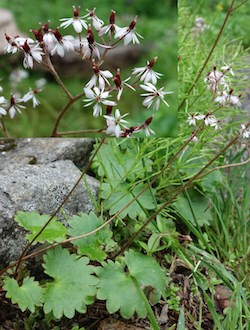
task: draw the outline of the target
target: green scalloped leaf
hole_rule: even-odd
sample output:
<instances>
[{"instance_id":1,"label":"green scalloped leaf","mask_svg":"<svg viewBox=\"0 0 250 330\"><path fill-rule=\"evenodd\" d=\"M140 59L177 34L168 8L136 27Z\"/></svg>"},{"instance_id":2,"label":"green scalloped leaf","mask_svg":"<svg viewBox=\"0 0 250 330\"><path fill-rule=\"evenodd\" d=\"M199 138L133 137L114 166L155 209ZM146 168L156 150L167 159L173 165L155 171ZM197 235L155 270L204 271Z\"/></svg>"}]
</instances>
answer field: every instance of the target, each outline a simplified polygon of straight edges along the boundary
<instances>
[{"instance_id":1,"label":"green scalloped leaf","mask_svg":"<svg viewBox=\"0 0 250 330\"><path fill-rule=\"evenodd\" d=\"M27 240L32 241L32 240L46 223L50 217L49 215L41 215L36 212L26 212L18 211L15 217L15 219L19 224L21 226L27 230L31 232L25 236ZM33 244L46 242L50 243L63 241L66 237L67 232L67 228L60 222L59 222L55 216L48 225L34 242Z\"/></svg>"},{"instance_id":2,"label":"green scalloped leaf","mask_svg":"<svg viewBox=\"0 0 250 330\"><path fill-rule=\"evenodd\" d=\"M188 199L183 196L178 196L176 200L173 204L176 210L182 218L196 226L196 223L195 218L197 221L198 225L202 226L205 225L210 225L212 218L211 212L209 207L209 203L208 199L198 194L193 197L192 196L191 205L189 203Z\"/></svg>"},{"instance_id":3,"label":"green scalloped leaf","mask_svg":"<svg viewBox=\"0 0 250 330\"><path fill-rule=\"evenodd\" d=\"M105 199L104 206L104 210L109 210L109 214L113 215L116 213L131 201L145 186L145 184L139 184L131 190L129 184L124 183L119 185L119 189L112 191L112 187L107 183L102 183L102 193L101 197ZM137 217L143 221L147 216L144 209L151 210L155 209L155 204L151 193L148 188L143 194L138 197L136 201L135 201L123 211L119 215L122 219L128 216L132 219L136 219Z\"/></svg>"},{"instance_id":4,"label":"green scalloped leaf","mask_svg":"<svg viewBox=\"0 0 250 330\"><path fill-rule=\"evenodd\" d=\"M45 263L43 265L46 274L53 278L54 280L46 284L44 296L45 303L44 304L44 311L46 314L52 311L54 316L59 319L64 315L69 318L73 318L76 310L81 313L86 312L86 305L93 303L94 298L96 291L96 284L98 283L98 279L92 275L95 270L95 266L88 265L89 259L85 257L80 258L75 254L70 254L68 250L62 249L59 245L54 249L48 251L44 258Z\"/></svg>"},{"instance_id":5,"label":"green scalloped leaf","mask_svg":"<svg viewBox=\"0 0 250 330\"><path fill-rule=\"evenodd\" d=\"M107 254L100 247L110 243L112 235L112 233L107 225L105 227L94 234L74 241L72 243L78 247L77 253L88 256L92 260L102 261L106 258ZM83 213L78 216L73 216L69 223L70 226L69 233L72 237L81 235L92 231L104 224L103 218L97 217L92 211L88 214Z\"/></svg>"},{"instance_id":6,"label":"green scalloped leaf","mask_svg":"<svg viewBox=\"0 0 250 330\"><path fill-rule=\"evenodd\" d=\"M156 296L158 296L158 302L161 295L165 297L167 281L166 275L159 265L153 257L144 255L131 250L126 252L124 260L128 268L128 272L125 272L123 267L118 263L115 263L111 261L102 264L103 267L96 267L96 273L100 281L97 286L98 287L97 294L97 298L101 300L106 300L107 309L110 314L120 310L121 315L125 318L131 318L135 312L142 318L146 317L147 313L147 309L144 301L137 288L136 283L143 289L146 287L152 287Z\"/></svg>"},{"instance_id":7,"label":"green scalloped leaf","mask_svg":"<svg viewBox=\"0 0 250 330\"><path fill-rule=\"evenodd\" d=\"M129 250L128 252L125 252L125 261L128 267L131 276L135 277L141 287L152 287L158 291L164 296L166 291L167 281L164 271L153 257L144 255L133 250Z\"/></svg>"},{"instance_id":8,"label":"green scalloped leaf","mask_svg":"<svg viewBox=\"0 0 250 330\"><path fill-rule=\"evenodd\" d=\"M139 294L135 284L129 274L126 274L121 266L109 260L108 263L103 263L102 267L97 267L96 272L100 280L98 285L97 298L101 300L106 300L106 305L108 312L112 314L119 310L123 318L130 319L136 311L139 317L145 318L147 314L147 310L144 302Z\"/></svg>"},{"instance_id":9,"label":"green scalloped leaf","mask_svg":"<svg viewBox=\"0 0 250 330\"><path fill-rule=\"evenodd\" d=\"M4 277L4 284L3 289L7 291L6 297L11 299L12 303L15 304L17 303L22 312L23 312L27 309L33 313L35 312L35 307L42 305L43 299L43 289L39 286L39 282L35 281L33 277L25 277L21 286L20 287L18 283L14 278Z\"/></svg>"}]
</instances>

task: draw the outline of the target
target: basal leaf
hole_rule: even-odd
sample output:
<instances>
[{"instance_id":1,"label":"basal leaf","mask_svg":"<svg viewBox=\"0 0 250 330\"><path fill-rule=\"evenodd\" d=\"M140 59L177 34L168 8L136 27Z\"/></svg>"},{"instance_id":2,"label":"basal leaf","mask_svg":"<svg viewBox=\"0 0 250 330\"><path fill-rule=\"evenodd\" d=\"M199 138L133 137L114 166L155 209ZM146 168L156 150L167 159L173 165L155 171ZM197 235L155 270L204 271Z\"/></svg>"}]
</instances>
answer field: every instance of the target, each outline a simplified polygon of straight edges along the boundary
<instances>
[{"instance_id":1,"label":"basal leaf","mask_svg":"<svg viewBox=\"0 0 250 330\"><path fill-rule=\"evenodd\" d=\"M146 317L147 313L146 307L141 297L138 293L137 289L130 275L125 273L121 265L108 260L108 263L103 263L102 266L104 267L96 267L96 273L101 281L98 284L97 298L101 300L106 300L106 306L109 313L113 313L119 310L123 317L128 319L132 317L135 312L137 313L139 317Z\"/></svg>"},{"instance_id":2,"label":"basal leaf","mask_svg":"<svg viewBox=\"0 0 250 330\"><path fill-rule=\"evenodd\" d=\"M183 218L187 221L191 222L194 225L196 225L196 220L200 226L205 225L203 224L209 225L212 219L211 213L209 208L208 201L206 198L200 195L193 198L192 199L191 204L191 208L188 199L180 195L177 199L173 204L176 210L180 215Z\"/></svg>"},{"instance_id":3,"label":"basal leaf","mask_svg":"<svg viewBox=\"0 0 250 330\"><path fill-rule=\"evenodd\" d=\"M223 176L219 169L208 174L202 179L201 184L202 187L204 191L210 192L212 193L216 193L218 189L218 187L222 186L223 180Z\"/></svg>"},{"instance_id":4,"label":"basal leaf","mask_svg":"<svg viewBox=\"0 0 250 330\"><path fill-rule=\"evenodd\" d=\"M35 312L35 306L41 306L43 300L43 289L39 286L39 282L35 281L33 277L25 277L21 286L20 287L18 283L14 278L4 277L4 284L3 289L7 291L6 296L8 299L9 297L14 305L16 302L23 313L27 309L33 313Z\"/></svg>"},{"instance_id":5,"label":"basal leaf","mask_svg":"<svg viewBox=\"0 0 250 330\"><path fill-rule=\"evenodd\" d=\"M112 192L112 187L107 184L104 187L105 191L102 195L103 198L107 198L104 203L104 208L109 211L110 216L116 213L129 203L145 186L144 184L138 184L135 188L131 190L129 184L124 183L119 185L119 188ZM149 189L147 189L144 193L137 198L134 202L118 215L122 218L128 216L132 219L136 219L137 217L142 220L146 218L147 214L145 213L144 209L151 210L155 208L154 200Z\"/></svg>"},{"instance_id":6,"label":"basal leaf","mask_svg":"<svg viewBox=\"0 0 250 330\"><path fill-rule=\"evenodd\" d=\"M123 182L125 180L133 181L137 178L141 178L145 177L145 172L148 172L152 170L151 166L153 162L147 158L143 160L138 153L138 149L137 144L132 141L123 141L122 150L119 147L117 141L113 140L108 140L106 144L103 144L99 151L95 160L93 166L98 168L98 175L102 177L106 176L108 180L114 188L119 182Z\"/></svg>"},{"instance_id":7,"label":"basal leaf","mask_svg":"<svg viewBox=\"0 0 250 330\"><path fill-rule=\"evenodd\" d=\"M89 259L85 257L80 258L75 254L70 254L68 250L62 249L59 245L54 249L48 251L44 258L45 263L43 265L46 274L53 278L53 281L46 284L44 298L45 296L44 311L46 314L52 311L55 318L60 318L64 315L69 318L73 317L76 310L79 312L86 312L86 304L90 304L93 302L93 298L96 292L96 284L98 283L98 279L93 275L95 267L88 265Z\"/></svg>"},{"instance_id":8,"label":"basal leaf","mask_svg":"<svg viewBox=\"0 0 250 330\"><path fill-rule=\"evenodd\" d=\"M88 256L92 260L103 261L106 257L105 251L101 250L101 246L106 244L110 242L112 235L112 233L106 225L104 228L92 235L79 239L78 239L73 242L78 248L78 253ZM72 237L81 235L92 231L101 226L104 222L102 218L98 217L92 212L89 214L85 214L83 213L79 216L73 216L69 223L70 226L69 233Z\"/></svg>"},{"instance_id":9,"label":"basal leaf","mask_svg":"<svg viewBox=\"0 0 250 330\"><path fill-rule=\"evenodd\" d=\"M15 219L19 224L21 226L32 233L26 235L25 237L30 241L33 239L50 218L50 215L41 215L35 212L26 212L18 211L15 217ZM40 242L45 242L45 241L50 243L63 241L66 237L67 232L67 228L54 217L49 224L38 237L33 244Z\"/></svg>"},{"instance_id":10,"label":"basal leaf","mask_svg":"<svg viewBox=\"0 0 250 330\"><path fill-rule=\"evenodd\" d=\"M157 289L163 296L166 290L167 279L163 269L160 266L153 257L149 256L130 250L129 252L125 252L125 261L128 267L130 275L136 278L137 281L141 287L151 287Z\"/></svg>"}]
</instances>

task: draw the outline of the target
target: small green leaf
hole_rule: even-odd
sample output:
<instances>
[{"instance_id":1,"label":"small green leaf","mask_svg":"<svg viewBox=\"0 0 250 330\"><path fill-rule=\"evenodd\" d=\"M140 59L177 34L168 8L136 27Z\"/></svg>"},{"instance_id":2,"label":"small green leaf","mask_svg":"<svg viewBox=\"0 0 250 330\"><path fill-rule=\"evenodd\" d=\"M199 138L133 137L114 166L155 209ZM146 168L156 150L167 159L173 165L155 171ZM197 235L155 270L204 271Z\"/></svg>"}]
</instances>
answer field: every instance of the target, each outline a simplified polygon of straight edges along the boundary
<instances>
[{"instance_id":1,"label":"small green leaf","mask_svg":"<svg viewBox=\"0 0 250 330\"><path fill-rule=\"evenodd\" d=\"M96 284L98 283L98 279L93 275L95 268L92 266L88 265L89 259L85 257L80 258L75 254L70 254L68 250L62 249L59 245L54 249L48 251L44 258L45 263L43 265L46 274L55 279L51 282L46 284L44 298L45 296L44 311L46 314L52 311L55 318L60 318L64 315L69 318L73 317L75 313L75 310L82 313L86 311L86 305L93 303L93 298L96 292Z\"/></svg>"},{"instance_id":2,"label":"small green leaf","mask_svg":"<svg viewBox=\"0 0 250 330\"><path fill-rule=\"evenodd\" d=\"M219 186L221 186L223 182L223 176L219 169L208 174L202 179L201 184L204 191L215 193L217 192Z\"/></svg>"},{"instance_id":3,"label":"small green leaf","mask_svg":"<svg viewBox=\"0 0 250 330\"><path fill-rule=\"evenodd\" d=\"M35 306L41 306L43 299L43 289L39 286L39 282L35 281L33 277L25 277L21 286L20 287L18 283L14 278L4 277L4 284L3 289L7 291L6 296L7 298L11 298L12 303L17 303L22 312L23 312L27 309L33 313L35 312Z\"/></svg>"},{"instance_id":4,"label":"small green leaf","mask_svg":"<svg viewBox=\"0 0 250 330\"><path fill-rule=\"evenodd\" d=\"M32 241L32 240L46 223L50 217L49 215L41 215L35 212L26 212L18 211L15 217L15 219L19 224L21 226L32 233L25 235L27 240ZM54 217L48 225L34 242L35 245L38 242L46 242L50 243L63 241L66 237L67 232L67 228Z\"/></svg>"},{"instance_id":5,"label":"small green leaf","mask_svg":"<svg viewBox=\"0 0 250 330\"><path fill-rule=\"evenodd\" d=\"M188 199L182 196L179 196L175 202L173 204L176 210L180 215L183 218L187 221L189 221L191 224L196 225L196 223L195 218L197 221L199 226L200 225L201 226L205 224L209 225L212 219L211 213L209 207L208 200L204 197L200 195L196 195L193 199L192 197L191 205L191 209ZM194 217L193 215L194 212Z\"/></svg>"},{"instance_id":6,"label":"small green leaf","mask_svg":"<svg viewBox=\"0 0 250 330\"><path fill-rule=\"evenodd\" d=\"M77 253L88 256L92 260L103 261L106 257L106 253L101 249L101 245L103 245L110 242L112 236L112 232L108 229L110 228L106 226L94 234L80 239L78 239L73 242L78 248ZM70 226L69 233L72 237L81 235L92 231L104 224L103 218L99 218L92 212L89 214L85 214L83 213L78 216L73 216L69 223Z\"/></svg>"}]
</instances>

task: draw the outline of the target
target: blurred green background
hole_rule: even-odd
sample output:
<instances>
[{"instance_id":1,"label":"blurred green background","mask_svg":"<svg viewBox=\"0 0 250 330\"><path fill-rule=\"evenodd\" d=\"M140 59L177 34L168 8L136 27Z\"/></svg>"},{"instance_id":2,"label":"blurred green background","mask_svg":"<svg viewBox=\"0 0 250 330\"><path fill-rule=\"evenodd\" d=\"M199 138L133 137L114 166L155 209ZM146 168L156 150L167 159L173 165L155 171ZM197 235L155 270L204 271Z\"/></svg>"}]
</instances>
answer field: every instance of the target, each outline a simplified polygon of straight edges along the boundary
<instances>
[{"instance_id":1,"label":"blurred green background","mask_svg":"<svg viewBox=\"0 0 250 330\"><path fill-rule=\"evenodd\" d=\"M165 87L165 91L174 91L174 94L166 95L166 99L170 106L169 109L163 104L158 111L154 113L155 117L151 126L158 136L176 136L177 124L176 114L177 108L177 16L176 0L155 1L147 0L120 0L70 1L66 0L40 1L0 0L0 7L8 9L13 13L19 29L33 38L33 34L29 33L29 29L39 29L39 22L45 23L50 20L50 27L55 29L59 24L59 18L72 17L72 5L81 6L81 15L86 15L85 8L92 9L96 6L96 15L108 25L111 8L116 11L116 22L119 27L128 26L134 16L138 15L136 30L145 38L140 40L146 51L141 52L141 57L126 70L122 69L121 74L123 79L131 75L131 68L145 66L146 61L158 55L158 59L153 70L164 74L157 84L158 87ZM36 79L45 78L47 82L42 93L37 96L41 102L40 106L34 109L28 106L23 111L22 115L18 114L13 120L6 118L5 122L11 136L20 137L42 137L50 135L56 116L66 101L66 97L47 72L36 70L28 70L29 77L23 80L18 89L22 94L26 92L30 86L34 88ZM58 131L71 131L106 127L103 118L95 119L92 115L92 107L84 108L81 100L75 103L63 119ZM142 106L142 98L139 94L125 91L118 107L122 113L130 112L129 119L130 125L136 125L141 123L153 113ZM18 67L22 68L22 56L16 61L12 60L13 55L6 54L0 56L0 84L4 89L4 95L7 99L10 94L9 76L14 69ZM92 72L72 71L72 74L61 75L62 80L73 95L80 93L85 83L90 79ZM73 34L73 30L69 28L62 31L64 35ZM102 69L106 68L104 63Z\"/></svg>"},{"instance_id":2,"label":"blurred green background","mask_svg":"<svg viewBox=\"0 0 250 330\"><path fill-rule=\"evenodd\" d=\"M249 22L250 14L250 0L236 0L234 6L238 9L230 15L230 19L228 21L226 26L225 33L229 36L231 40L236 39L241 40L245 49L250 48L250 26ZM231 2L230 0L187 0L186 4L193 8L193 14L202 16L206 18L206 24L213 26L213 30L218 31L219 30L227 12Z\"/></svg>"}]
</instances>

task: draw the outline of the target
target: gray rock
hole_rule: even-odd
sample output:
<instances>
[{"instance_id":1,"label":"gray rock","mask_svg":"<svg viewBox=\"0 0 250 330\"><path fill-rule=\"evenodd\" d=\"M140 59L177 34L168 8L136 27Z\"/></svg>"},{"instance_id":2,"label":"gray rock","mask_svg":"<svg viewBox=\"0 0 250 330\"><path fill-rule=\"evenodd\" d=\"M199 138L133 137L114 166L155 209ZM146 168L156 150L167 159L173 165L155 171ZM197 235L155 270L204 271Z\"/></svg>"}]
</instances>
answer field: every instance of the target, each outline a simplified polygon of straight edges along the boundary
<instances>
[{"instance_id":1,"label":"gray rock","mask_svg":"<svg viewBox=\"0 0 250 330\"><path fill-rule=\"evenodd\" d=\"M27 242L24 238L24 231L14 220L14 216L18 210L22 211L37 212L41 214L52 214L64 199L82 173L70 160L61 160L49 164L29 165L7 165L0 173L0 264L5 265L19 257ZM99 186L99 182L92 177L86 175L62 209L56 216L65 224L68 218L75 214L83 212L88 213L95 209L92 200L97 198Z\"/></svg>"},{"instance_id":2,"label":"gray rock","mask_svg":"<svg viewBox=\"0 0 250 330\"><path fill-rule=\"evenodd\" d=\"M11 164L47 164L55 161L68 159L72 161L77 167L81 168L85 167L88 161L90 153L93 147L94 140L89 138L65 138L61 139L55 138L35 138L31 139L28 138L24 139L20 139L0 140L0 170Z\"/></svg>"}]
</instances>

